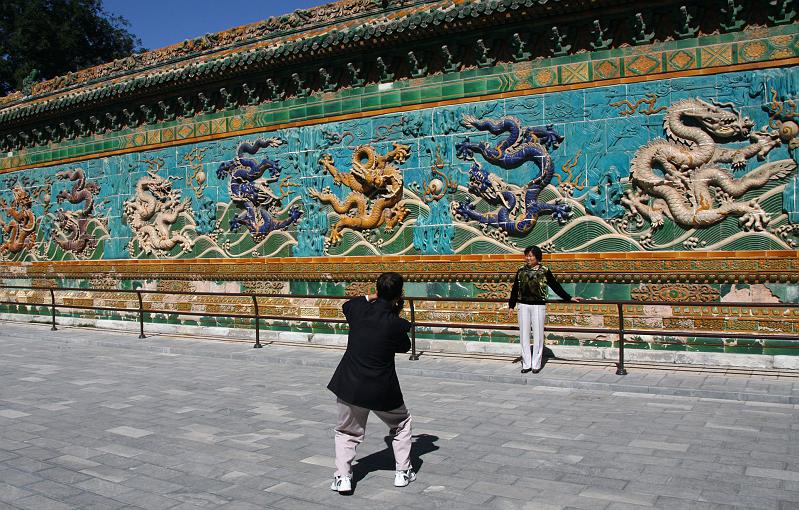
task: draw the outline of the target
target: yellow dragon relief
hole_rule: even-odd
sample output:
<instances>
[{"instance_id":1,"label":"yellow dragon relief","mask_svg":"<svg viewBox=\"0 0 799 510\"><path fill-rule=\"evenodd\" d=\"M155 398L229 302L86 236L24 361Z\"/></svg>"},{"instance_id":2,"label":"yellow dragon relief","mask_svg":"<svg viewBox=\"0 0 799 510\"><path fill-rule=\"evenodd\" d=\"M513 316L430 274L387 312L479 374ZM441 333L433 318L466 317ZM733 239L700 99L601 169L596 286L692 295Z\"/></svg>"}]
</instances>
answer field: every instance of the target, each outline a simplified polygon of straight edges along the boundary
<instances>
[{"instance_id":1,"label":"yellow dragon relief","mask_svg":"<svg viewBox=\"0 0 799 510\"><path fill-rule=\"evenodd\" d=\"M372 229L385 225L386 230L391 230L405 218L409 212L401 203L403 192L403 181L401 172L394 163L398 165L404 163L409 155L410 146L394 143L394 148L383 156L379 155L373 147L366 145L358 146L353 153L351 173L340 172L334 165L333 158L328 154L323 155L319 162L327 172L333 175L334 184L348 186L352 191L342 203L328 188L322 191L309 188L308 193L321 202L330 204L341 217L337 223L332 226L328 240L331 245L342 241L342 229L365 230Z\"/></svg>"},{"instance_id":2,"label":"yellow dragon relief","mask_svg":"<svg viewBox=\"0 0 799 510\"><path fill-rule=\"evenodd\" d=\"M18 183L12 190L13 199L9 207L4 199L0 198L0 206L11 219L8 223L0 218L0 226L5 238L0 246L0 253L4 254L9 253L15 254L26 248L31 249L36 241L35 225L36 219L32 210L32 200L30 196Z\"/></svg>"}]
</instances>

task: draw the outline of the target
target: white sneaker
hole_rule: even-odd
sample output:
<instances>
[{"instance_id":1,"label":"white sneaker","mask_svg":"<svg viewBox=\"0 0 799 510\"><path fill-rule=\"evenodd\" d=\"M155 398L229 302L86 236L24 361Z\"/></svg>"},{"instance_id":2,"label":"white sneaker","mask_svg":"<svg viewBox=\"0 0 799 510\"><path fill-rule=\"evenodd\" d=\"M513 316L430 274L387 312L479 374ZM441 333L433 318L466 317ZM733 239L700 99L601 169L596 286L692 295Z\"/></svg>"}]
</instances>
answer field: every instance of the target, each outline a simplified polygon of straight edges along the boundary
<instances>
[{"instance_id":1,"label":"white sneaker","mask_svg":"<svg viewBox=\"0 0 799 510\"><path fill-rule=\"evenodd\" d=\"M330 489L334 491L338 491L340 493L352 492L351 477L349 476L342 476L336 475L331 485Z\"/></svg>"},{"instance_id":2,"label":"white sneaker","mask_svg":"<svg viewBox=\"0 0 799 510\"><path fill-rule=\"evenodd\" d=\"M396 471L395 475L394 486L397 487L405 487L411 482L415 481L417 475L410 469L403 471Z\"/></svg>"}]
</instances>

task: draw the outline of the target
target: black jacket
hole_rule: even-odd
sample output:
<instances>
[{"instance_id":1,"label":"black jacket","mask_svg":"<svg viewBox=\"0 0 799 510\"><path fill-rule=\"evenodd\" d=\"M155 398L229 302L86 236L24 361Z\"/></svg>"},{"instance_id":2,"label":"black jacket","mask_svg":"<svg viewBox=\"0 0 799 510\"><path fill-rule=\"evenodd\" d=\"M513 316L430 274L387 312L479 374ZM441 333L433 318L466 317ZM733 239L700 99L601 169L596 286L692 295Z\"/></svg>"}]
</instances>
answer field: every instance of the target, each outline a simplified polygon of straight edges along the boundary
<instances>
[{"instance_id":1,"label":"black jacket","mask_svg":"<svg viewBox=\"0 0 799 510\"><path fill-rule=\"evenodd\" d=\"M395 368L394 358L396 353L404 353L410 349L410 340L408 336L410 322L398 316L393 310L390 302L380 299L370 302L364 296L348 300L343 306L343 312L349 324L349 332L347 349L327 387L340 399L347 403L373 410L388 411L402 406L404 402Z\"/></svg>"},{"instance_id":2,"label":"black jacket","mask_svg":"<svg viewBox=\"0 0 799 510\"><path fill-rule=\"evenodd\" d=\"M565 301L571 301L571 297L563 288L546 265L539 265L534 268L527 265L520 268L515 275L513 286L511 290L508 302L509 308L513 309L517 303L532 305L538 305L547 303L547 286L553 290L559 297Z\"/></svg>"}]
</instances>

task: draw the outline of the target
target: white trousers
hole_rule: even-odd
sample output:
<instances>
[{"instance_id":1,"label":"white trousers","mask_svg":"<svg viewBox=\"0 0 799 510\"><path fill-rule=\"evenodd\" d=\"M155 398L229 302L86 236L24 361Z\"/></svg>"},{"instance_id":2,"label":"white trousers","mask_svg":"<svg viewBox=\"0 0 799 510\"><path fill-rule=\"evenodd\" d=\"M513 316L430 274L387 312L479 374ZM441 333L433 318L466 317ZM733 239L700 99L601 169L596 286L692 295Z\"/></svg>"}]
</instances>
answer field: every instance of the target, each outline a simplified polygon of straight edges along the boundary
<instances>
[{"instance_id":1,"label":"white trousers","mask_svg":"<svg viewBox=\"0 0 799 510\"><path fill-rule=\"evenodd\" d=\"M351 465L355 457L357 446L363 441L367 420L370 410L365 408L349 404L337 398L338 423L335 429L335 453L336 475L345 476L351 476ZM389 428L389 433L392 437L392 447L394 451L396 470L406 470L411 468L410 456L412 435L412 418L406 407L403 405L399 408L389 411L371 411L379 417Z\"/></svg>"},{"instance_id":2,"label":"white trousers","mask_svg":"<svg viewBox=\"0 0 799 510\"><path fill-rule=\"evenodd\" d=\"M541 368L544 337L544 329L546 305L533 305L517 303L522 363L522 369L532 368L537 370ZM530 342L530 335L532 330L533 340L533 351L531 357Z\"/></svg>"}]
</instances>

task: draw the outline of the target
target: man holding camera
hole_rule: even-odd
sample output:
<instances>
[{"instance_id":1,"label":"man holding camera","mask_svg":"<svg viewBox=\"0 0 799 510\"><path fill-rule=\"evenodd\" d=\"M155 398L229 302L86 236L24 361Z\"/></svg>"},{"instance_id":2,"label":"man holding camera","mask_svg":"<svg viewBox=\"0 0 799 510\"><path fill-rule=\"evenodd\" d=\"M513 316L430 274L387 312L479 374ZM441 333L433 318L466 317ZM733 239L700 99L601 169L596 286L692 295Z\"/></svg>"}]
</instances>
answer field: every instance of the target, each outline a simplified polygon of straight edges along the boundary
<instances>
[{"instance_id":1,"label":"man holding camera","mask_svg":"<svg viewBox=\"0 0 799 510\"><path fill-rule=\"evenodd\" d=\"M417 478L410 465L411 435L411 415L405 406L394 363L395 354L407 352L411 346L408 332L412 324L398 315L402 307L403 278L399 273L390 272L379 275L376 284L376 295L362 296L347 301L342 307L349 326L348 346L327 388L337 396L338 424L335 428L336 473L330 489L342 493L352 492L352 477L351 464L355 457L357 447L363 440L369 411L373 412L389 427L396 466L394 486L404 487Z\"/></svg>"}]
</instances>

